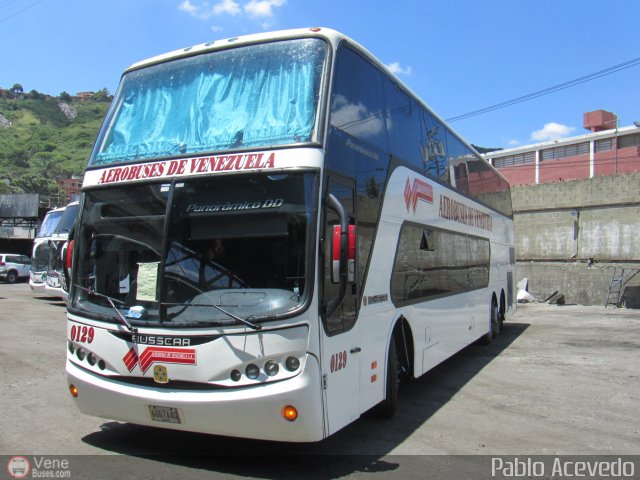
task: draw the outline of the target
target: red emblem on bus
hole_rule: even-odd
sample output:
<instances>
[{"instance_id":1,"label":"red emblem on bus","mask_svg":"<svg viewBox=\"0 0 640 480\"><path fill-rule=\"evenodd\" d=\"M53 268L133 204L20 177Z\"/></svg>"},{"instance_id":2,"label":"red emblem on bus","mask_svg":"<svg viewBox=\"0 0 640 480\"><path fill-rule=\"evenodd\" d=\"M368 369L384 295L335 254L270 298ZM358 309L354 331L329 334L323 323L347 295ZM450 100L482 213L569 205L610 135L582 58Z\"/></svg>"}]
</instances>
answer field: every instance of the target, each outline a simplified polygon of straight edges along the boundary
<instances>
[{"instance_id":1,"label":"red emblem on bus","mask_svg":"<svg viewBox=\"0 0 640 480\"><path fill-rule=\"evenodd\" d=\"M408 177L406 183L404 193L405 203L408 211L412 210L415 215L418 200L433 204L433 187L428 183L416 178L413 179L413 184L412 186Z\"/></svg>"},{"instance_id":2,"label":"red emblem on bus","mask_svg":"<svg viewBox=\"0 0 640 480\"><path fill-rule=\"evenodd\" d=\"M157 362L190 365L196 365L196 353L195 349L185 349L166 347L147 347L139 356L133 346L129 351L122 359L130 373L138 363L141 370L144 374L153 363Z\"/></svg>"}]
</instances>

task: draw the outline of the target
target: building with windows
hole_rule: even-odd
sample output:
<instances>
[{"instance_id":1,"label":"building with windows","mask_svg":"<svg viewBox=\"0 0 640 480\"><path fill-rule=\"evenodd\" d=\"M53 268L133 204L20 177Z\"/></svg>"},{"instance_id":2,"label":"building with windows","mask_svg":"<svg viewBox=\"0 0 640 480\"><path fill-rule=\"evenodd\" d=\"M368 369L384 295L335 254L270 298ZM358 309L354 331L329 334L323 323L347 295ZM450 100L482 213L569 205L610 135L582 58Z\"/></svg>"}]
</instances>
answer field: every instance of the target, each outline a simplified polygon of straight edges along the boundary
<instances>
[{"instance_id":1,"label":"building with windows","mask_svg":"<svg viewBox=\"0 0 640 480\"><path fill-rule=\"evenodd\" d=\"M78 200L81 190L83 180L83 176L75 176L70 178L66 178L58 180L58 183L65 197L64 202L65 205L73 201Z\"/></svg>"},{"instance_id":2,"label":"building with windows","mask_svg":"<svg viewBox=\"0 0 640 480\"><path fill-rule=\"evenodd\" d=\"M491 152L484 155L507 179L513 185L541 184L557 181L575 180L606 176L640 172L640 121L631 126L618 128L616 115L602 110L584 113L584 128L591 130L588 134L514 148Z\"/></svg>"},{"instance_id":3,"label":"building with windows","mask_svg":"<svg viewBox=\"0 0 640 480\"><path fill-rule=\"evenodd\" d=\"M640 175L640 121L630 126L618 127L616 115L599 109L584 114L584 127L589 130L588 134L488 153L483 155L510 181L516 239L517 279L528 278L529 292L541 301L557 290L567 303L592 305L612 303L640 308ZM612 291L611 286L620 286Z\"/></svg>"}]
</instances>

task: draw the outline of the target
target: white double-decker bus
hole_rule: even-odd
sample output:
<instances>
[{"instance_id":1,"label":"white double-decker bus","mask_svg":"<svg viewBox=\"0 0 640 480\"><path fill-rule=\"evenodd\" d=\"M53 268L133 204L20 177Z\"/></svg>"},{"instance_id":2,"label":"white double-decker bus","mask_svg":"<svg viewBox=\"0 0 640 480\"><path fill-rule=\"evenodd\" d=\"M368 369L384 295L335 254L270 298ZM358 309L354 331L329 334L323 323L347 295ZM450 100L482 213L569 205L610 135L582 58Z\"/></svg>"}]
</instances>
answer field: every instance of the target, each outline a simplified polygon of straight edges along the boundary
<instances>
[{"instance_id":1,"label":"white double-decker bus","mask_svg":"<svg viewBox=\"0 0 640 480\"><path fill-rule=\"evenodd\" d=\"M32 249L31 263L29 284L32 291L36 293L42 293L46 287L46 279L49 268L50 253L52 248L51 239L64 212L65 207L59 207L51 210L47 213L36 235Z\"/></svg>"},{"instance_id":2,"label":"white double-decker bus","mask_svg":"<svg viewBox=\"0 0 640 480\"><path fill-rule=\"evenodd\" d=\"M383 65L358 44L333 30L314 28L222 40L188 48L132 65L123 76L85 172L80 214L74 238L72 283L68 305L68 347L66 369L71 394L80 410L91 415L146 425L240 437L289 441L315 441L326 438L374 407L380 415L393 415L400 381L420 375L476 340L490 341L514 306L514 243L509 184Z\"/></svg>"},{"instance_id":3,"label":"white double-decker bus","mask_svg":"<svg viewBox=\"0 0 640 480\"><path fill-rule=\"evenodd\" d=\"M61 298L66 302L68 291L64 269L65 257L65 247L67 243L70 232L78 215L79 205L78 201L74 201L65 206L63 214L49 240L49 253L48 268L45 277L45 292L49 295Z\"/></svg>"}]
</instances>

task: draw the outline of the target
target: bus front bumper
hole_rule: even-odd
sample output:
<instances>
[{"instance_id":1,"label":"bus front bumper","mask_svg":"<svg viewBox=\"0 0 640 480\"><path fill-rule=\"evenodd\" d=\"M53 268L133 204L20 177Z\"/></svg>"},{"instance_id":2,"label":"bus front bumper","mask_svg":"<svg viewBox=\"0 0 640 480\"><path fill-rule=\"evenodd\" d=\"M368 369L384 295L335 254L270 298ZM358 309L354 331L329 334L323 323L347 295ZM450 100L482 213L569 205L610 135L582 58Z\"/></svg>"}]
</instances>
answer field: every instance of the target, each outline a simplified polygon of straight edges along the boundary
<instances>
[{"instance_id":1,"label":"bus front bumper","mask_svg":"<svg viewBox=\"0 0 640 480\"><path fill-rule=\"evenodd\" d=\"M66 366L67 382L77 388L77 396L74 400L79 410L88 415L142 425L236 437L293 442L312 442L321 440L326 436L323 419L322 392L320 382L319 366L315 357L309 356L304 369L299 376L287 380L245 388L208 391L182 390L129 385L94 374L67 361ZM178 409L180 423L170 423L151 420L151 411L157 407ZM299 413L295 422L285 419L283 413L285 406L294 406Z\"/></svg>"}]
</instances>

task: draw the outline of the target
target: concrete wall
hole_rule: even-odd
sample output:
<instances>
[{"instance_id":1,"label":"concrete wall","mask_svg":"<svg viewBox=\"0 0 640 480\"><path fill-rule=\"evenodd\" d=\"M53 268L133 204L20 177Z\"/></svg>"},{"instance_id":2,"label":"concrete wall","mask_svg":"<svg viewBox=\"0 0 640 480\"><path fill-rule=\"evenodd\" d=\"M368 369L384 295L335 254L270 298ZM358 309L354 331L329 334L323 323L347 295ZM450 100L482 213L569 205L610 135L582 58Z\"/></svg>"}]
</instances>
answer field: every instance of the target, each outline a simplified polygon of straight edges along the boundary
<instances>
[{"instance_id":1,"label":"concrete wall","mask_svg":"<svg viewBox=\"0 0 640 480\"><path fill-rule=\"evenodd\" d=\"M591 179L512 187L516 241L516 257L518 265L518 279L529 277L529 292L544 299L556 290L565 295L566 303L591 304L604 304L615 265L640 268L640 172L626 175L596 177ZM640 286L640 274L628 286ZM640 290L630 288L629 292Z\"/></svg>"}]
</instances>

